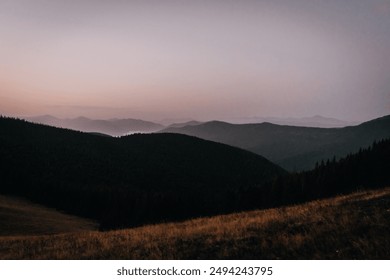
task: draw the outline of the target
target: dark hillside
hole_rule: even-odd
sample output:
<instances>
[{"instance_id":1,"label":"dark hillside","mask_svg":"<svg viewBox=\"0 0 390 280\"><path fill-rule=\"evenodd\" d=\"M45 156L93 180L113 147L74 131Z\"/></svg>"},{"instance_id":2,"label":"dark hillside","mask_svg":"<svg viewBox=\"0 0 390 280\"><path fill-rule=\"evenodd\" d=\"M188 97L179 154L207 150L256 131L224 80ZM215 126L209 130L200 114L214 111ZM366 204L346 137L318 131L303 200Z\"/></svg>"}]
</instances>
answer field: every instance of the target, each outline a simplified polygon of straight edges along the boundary
<instances>
[{"instance_id":1,"label":"dark hillside","mask_svg":"<svg viewBox=\"0 0 390 280\"><path fill-rule=\"evenodd\" d=\"M75 232L96 231L98 227L97 223L93 221L75 216L67 215L58 211L32 203L27 200L8 196L0 195L0 236L29 236L42 235L57 234Z\"/></svg>"},{"instance_id":2,"label":"dark hillside","mask_svg":"<svg viewBox=\"0 0 390 280\"><path fill-rule=\"evenodd\" d=\"M267 198L259 204L269 207L303 202L315 199L350 193L359 190L385 187L390 185L390 139L377 142L365 149L360 149L358 153L351 154L339 160L334 159L319 162L313 170L297 173L293 173L286 176L281 176L276 179L272 183L266 184L267 188L256 189L257 193L252 196Z\"/></svg>"},{"instance_id":3,"label":"dark hillside","mask_svg":"<svg viewBox=\"0 0 390 280\"><path fill-rule=\"evenodd\" d=\"M118 138L104 137L29 123L24 121L0 117L0 166L2 181L0 193L27 197L41 203L83 216L98 219L104 228L123 227L159 221L183 219L195 216L208 215L233 211L231 201L239 190L254 187L279 175L286 174L284 170L258 155L229 146L182 135L164 134L147 135L141 134Z\"/></svg>"}]
</instances>

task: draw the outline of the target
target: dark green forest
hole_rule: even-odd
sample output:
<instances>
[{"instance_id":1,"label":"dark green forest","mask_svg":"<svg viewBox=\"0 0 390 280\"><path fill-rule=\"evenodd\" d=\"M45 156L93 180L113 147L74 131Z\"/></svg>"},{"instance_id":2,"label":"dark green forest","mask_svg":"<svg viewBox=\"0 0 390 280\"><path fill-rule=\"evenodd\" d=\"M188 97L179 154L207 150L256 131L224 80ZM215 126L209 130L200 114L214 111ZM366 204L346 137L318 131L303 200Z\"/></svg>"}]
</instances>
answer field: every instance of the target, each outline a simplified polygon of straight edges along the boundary
<instances>
[{"instance_id":1,"label":"dark green forest","mask_svg":"<svg viewBox=\"0 0 390 280\"><path fill-rule=\"evenodd\" d=\"M212 215L292 204L367 188L378 188L390 184L390 168L388 160L390 156L390 140L380 140L370 147L341 159L332 159L319 162L314 170L290 174L261 156L229 146L179 134L141 134L117 138L95 135L30 123L25 121L2 117L0 121L0 160L1 180L0 193L25 197L37 202L74 214L95 219L100 223L102 229L122 228L160 222L181 220L195 217Z\"/></svg>"}]
</instances>

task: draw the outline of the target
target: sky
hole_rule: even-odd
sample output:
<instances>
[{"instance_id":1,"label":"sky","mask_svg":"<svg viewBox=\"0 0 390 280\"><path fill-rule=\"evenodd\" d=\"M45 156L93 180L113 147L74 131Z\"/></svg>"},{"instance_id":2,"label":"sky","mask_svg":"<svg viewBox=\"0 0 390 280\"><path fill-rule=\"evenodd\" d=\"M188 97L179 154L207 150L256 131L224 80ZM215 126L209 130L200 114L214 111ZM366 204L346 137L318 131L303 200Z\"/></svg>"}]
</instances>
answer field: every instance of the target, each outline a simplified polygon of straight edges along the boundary
<instances>
[{"instance_id":1,"label":"sky","mask_svg":"<svg viewBox=\"0 0 390 280\"><path fill-rule=\"evenodd\" d=\"M192 0L133 0L0 0L0 113L4 115L23 116L50 114L60 117L84 116L98 118L125 117L152 120L175 119L220 120L233 121L250 117L303 117L319 115L353 121L363 121L390 114L390 0Z\"/></svg>"}]
</instances>

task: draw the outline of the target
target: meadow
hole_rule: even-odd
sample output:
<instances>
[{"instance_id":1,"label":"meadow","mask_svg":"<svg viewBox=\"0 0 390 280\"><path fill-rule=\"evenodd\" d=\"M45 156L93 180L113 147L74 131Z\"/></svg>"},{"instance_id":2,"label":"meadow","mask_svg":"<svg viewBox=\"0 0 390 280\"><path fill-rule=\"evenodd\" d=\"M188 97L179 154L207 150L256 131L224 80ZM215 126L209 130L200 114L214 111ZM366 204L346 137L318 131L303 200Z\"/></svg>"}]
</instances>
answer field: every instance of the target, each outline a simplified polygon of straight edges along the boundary
<instances>
[{"instance_id":1,"label":"meadow","mask_svg":"<svg viewBox=\"0 0 390 280\"><path fill-rule=\"evenodd\" d=\"M265 210L252 211L190 220L184 222L149 225L137 228L103 232L93 231L36 236L0 237L0 258L5 259L390 259L390 187L378 190L363 191L328 199L318 200L303 204Z\"/></svg>"}]
</instances>

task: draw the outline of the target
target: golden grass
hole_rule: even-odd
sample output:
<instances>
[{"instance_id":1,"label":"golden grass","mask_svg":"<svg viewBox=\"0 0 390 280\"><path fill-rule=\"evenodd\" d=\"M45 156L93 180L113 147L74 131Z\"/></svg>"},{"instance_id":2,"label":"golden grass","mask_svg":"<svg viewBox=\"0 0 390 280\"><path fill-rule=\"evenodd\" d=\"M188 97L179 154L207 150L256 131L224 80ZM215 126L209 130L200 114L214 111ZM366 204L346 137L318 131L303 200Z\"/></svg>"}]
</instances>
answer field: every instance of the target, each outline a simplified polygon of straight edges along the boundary
<instances>
[{"instance_id":1,"label":"golden grass","mask_svg":"<svg viewBox=\"0 0 390 280\"><path fill-rule=\"evenodd\" d=\"M0 195L0 236L43 235L70 232L76 232L92 230L96 230L98 227L97 223L89 220L61 213L55 210L35 204L23 199L14 197Z\"/></svg>"},{"instance_id":2,"label":"golden grass","mask_svg":"<svg viewBox=\"0 0 390 280\"><path fill-rule=\"evenodd\" d=\"M103 232L92 231L88 232L35 237L0 237L0 257L4 259L390 259L390 187L382 190L362 192L330 199L316 201L300 205L260 211L255 211L191 220L185 222L154 225L132 229Z\"/></svg>"}]
</instances>

